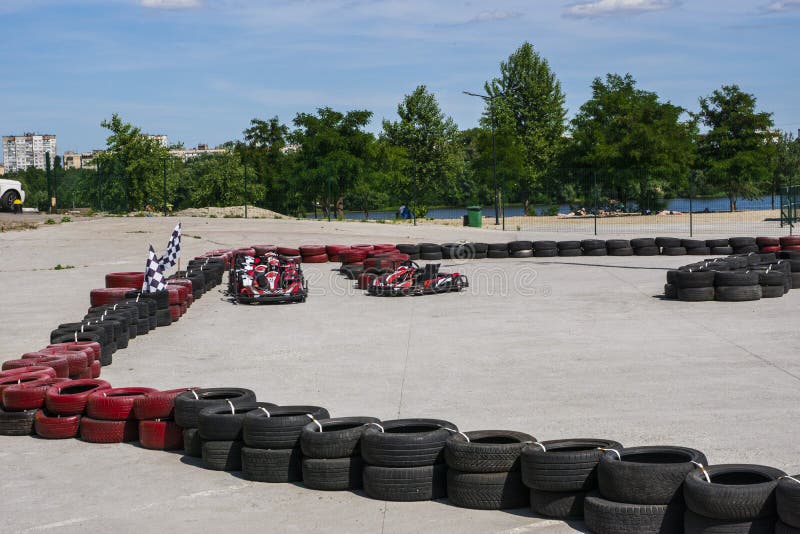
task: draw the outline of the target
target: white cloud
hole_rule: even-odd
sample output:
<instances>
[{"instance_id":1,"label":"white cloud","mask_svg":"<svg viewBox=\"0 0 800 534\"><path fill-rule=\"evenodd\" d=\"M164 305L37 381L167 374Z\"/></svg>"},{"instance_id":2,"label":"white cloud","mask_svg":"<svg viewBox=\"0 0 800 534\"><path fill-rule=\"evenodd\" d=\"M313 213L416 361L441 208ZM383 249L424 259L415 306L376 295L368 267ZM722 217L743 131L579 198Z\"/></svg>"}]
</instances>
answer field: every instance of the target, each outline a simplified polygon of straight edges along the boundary
<instances>
[{"instance_id":1,"label":"white cloud","mask_svg":"<svg viewBox=\"0 0 800 534\"><path fill-rule=\"evenodd\" d=\"M576 18L589 18L631 14L638 14L663 10L674 7L677 3L675 0L593 0L573 4L567 7L565 16ZM793 2L797 0L788 0Z\"/></svg>"},{"instance_id":2,"label":"white cloud","mask_svg":"<svg viewBox=\"0 0 800 534\"><path fill-rule=\"evenodd\" d=\"M201 0L139 0L139 3L142 7L160 9L181 9L196 8L201 6L202 2Z\"/></svg>"},{"instance_id":3,"label":"white cloud","mask_svg":"<svg viewBox=\"0 0 800 534\"><path fill-rule=\"evenodd\" d=\"M492 10L490 11L484 11L479 13L469 21L475 23L496 21L519 17L522 13L510 11Z\"/></svg>"},{"instance_id":4,"label":"white cloud","mask_svg":"<svg viewBox=\"0 0 800 534\"><path fill-rule=\"evenodd\" d=\"M771 3L765 7L766 11L775 12L781 12L793 10L800 10L800 0L784 0L780 1L775 1Z\"/></svg>"}]
</instances>

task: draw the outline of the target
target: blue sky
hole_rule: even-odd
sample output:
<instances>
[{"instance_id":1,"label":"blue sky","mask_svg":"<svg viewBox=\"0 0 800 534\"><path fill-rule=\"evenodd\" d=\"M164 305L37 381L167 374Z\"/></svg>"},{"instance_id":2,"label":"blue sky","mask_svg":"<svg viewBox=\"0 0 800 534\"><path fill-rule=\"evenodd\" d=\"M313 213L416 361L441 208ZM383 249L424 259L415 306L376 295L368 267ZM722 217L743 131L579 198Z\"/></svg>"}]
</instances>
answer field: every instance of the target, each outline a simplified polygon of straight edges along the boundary
<instances>
[{"instance_id":1,"label":"blue sky","mask_svg":"<svg viewBox=\"0 0 800 534\"><path fill-rule=\"evenodd\" d=\"M592 78L611 72L632 74L642 88L657 92L662 99L695 110L698 98L732 82L757 96L759 109L774 113L775 126L795 133L800 127L798 32L800 28L800 0L497 0L493 2L437 0L0 0L0 21L4 45L0 54L0 134L34 132L58 134L59 151L103 148L106 133L98 124L115 112L147 132L168 134L172 142L216 144L239 137L251 118L278 116L288 124L297 112L310 112L325 105L340 110L367 108L375 113L371 130L379 131L381 118L395 119L397 103L420 83L437 94L441 107L463 128L474 127L482 111L482 101L462 95L462 90L481 91L484 82L497 74L498 64L527 39L550 63L564 87L570 117L589 96Z\"/></svg>"}]
</instances>

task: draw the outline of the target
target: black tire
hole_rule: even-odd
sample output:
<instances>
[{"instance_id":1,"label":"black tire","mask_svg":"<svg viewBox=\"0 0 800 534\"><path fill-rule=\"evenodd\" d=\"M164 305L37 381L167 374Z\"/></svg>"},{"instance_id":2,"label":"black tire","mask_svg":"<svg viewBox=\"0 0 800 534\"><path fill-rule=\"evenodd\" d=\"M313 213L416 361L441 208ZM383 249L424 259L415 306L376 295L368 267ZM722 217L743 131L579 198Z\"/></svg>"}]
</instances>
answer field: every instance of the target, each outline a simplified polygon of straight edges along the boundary
<instances>
[{"instance_id":1,"label":"black tire","mask_svg":"<svg viewBox=\"0 0 800 534\"><path fill-rule=\"evenodd\" d=\"M158 327L164 327L169 326L173 323L170 310L158 309L156 313L156 322Z\"/></svg>"},{"instance_id":2,"label":"black tire","mask_svg":"<svg viewBox=\"0 0 800 534\"><path fill-rule=\"evenodd\" d=\"M619 459L616 452L606 452L598 466L598 487L602 497L618 503L627 503L645 505L665 505L682 500L682 486L687 474L698 468L691 462L696 462L706 465L707 461L703 453L692 448L668 446L646 446L640 447L625 448L618 451Z\"/></svg>"},{"instance_id":3,"label":"black tire","mask_svg":"<svg viewBox=\"0 0 800 534\"><path fill-rule=\"evenodd\" d=\"M149 299L155 301L157 309L162 310L169 310L169 294L167 290L162 290L160 291L151 292L145 293L139 293L140 299Z\"/></svg>"},{"instance_id":4,"label":"black tire","mask_svg":"<svg viewBox=\"0 0 800 534\"><path fill-rule=\"evenodd\" d=\"M667 284L675 285L677 288L677 279L678 273L681 271L675 270L668 270L666 276L666 280Z\"/></svg>"},{"instance_id":5,"label":"black tire","mask_svg":"<svg viewBox=\"0 0 800 534\"><path fill-rule=\"evenodd\" d=\"M756 239L752 237L732 237L728 239L728 244L733 247L736 248L755 246L757 246Z\"/></svg>"},{"instance_id":6,"label":"black tire","mask_svg":"<svg viewBox=\"0 0 800 534\"><path fill-rule=\"evenodd\" d=\"M438 253L441 254L441 247L439 244L429 243L419 243L419 250L420 254Z\"/></svg>"},{"instance_id":7,"label":"black tire","mask_svg":"<svg viewBox=\"0 0 800 534\"><path fill-rule=\"evenodd\" d=\"M588 492L584 491L560 492L550 492L532 489L530 491L530 505L533 512L543 516L559 519L576 518L582 518L584 514L584 500Z\"/></svg>"},{"instance_id":8,"label":"black tire","mask_svg":"<svg viewBox=\"0 0 800 534\"><path fill-rule=\"evenodd\" d=\"M715 297L717 301L736 302L754 301L761 299L762 293L762 288L758 285L752 286L719 286L715 288Z\"/></svg>"},{"instance_id":9,"label":"black tire","mask_svg":"<svg viewBox=\"0 0 800 534\"><path fill-rule=\"evenodd\" d=\"M706 248L710 247L705 240L685 239L681 239L681 246L687 249L687 250L691 249L700 248Z\"/></svg>"},{"instance_id":10,"label":"black tire","mask_svg":"<svg viewBox=\"0 0 800 534\"><path fill-rule=\"evenodd\" d=\"M711 255L729 255L733 254L733 247L727 246L721 247L710 247L710 251Z\"/></svg>"},{"instance_id":11,"label":"black tire","mask_svg":"<svg viewBox=\"0 0 800 534\"><path fill-rule=\"evenodd\" d=\"M604 453L600 448L620 450L623 445L612 440L575 438L542 442L544 449L537 445L531 445L523 449L521 456L521 467L524 484L532 489L551 492L578 491L587 491L597 488L597 466Z\"/></svg>"},{"instance_id":12,"label":"black tire","mask_svg":"<svg viewBox=\"0 0 800 534\"><path fill-rule=\"evenodd\" d=\"M509 252L509 257L512 258L529 258L533 257L533 250L518 250L520 251Z\"/></svg>"},{"instance_id":13,"label":"black tire","mask_svg":"<svg viewBox=\"0 0 800 534\"><path fill-rule=\"evenodd\" d=\"M711 249L707 247L698 247L696 248L687 248L687 254L690 255L703 256L707 256L711 254Z\"/></svg>"},{"instance_id":14,"label":"black tire","mask_svg":"<svg viewBox=\"0 0 800 534\"><path fill-rule=\"evenodd\" d=\"M476 252L473 243L465 243L463 244L458 244L455 248L451 249L451 258L456 259L475 259Z\"/></svg>"},{"instance_id":15,"label":"black tire","mask_svg":"<svg viewBox=\"0 0 800 534\"><path fill-rule=\"evenodd\" d=\"M557 242L553 241L549 241L545 240L546 241L533 241L533 251L552 250L557 250L558 248Z\"/></svg>"},{"instance_id":16,"label":"black tire","mask_svg":"<svg viewBox=\"0 0 800 534\"><path fill-rule=\"evenodd\" d=\"M775 525L775 531L774 529L775 534L800 534L800 527L793 527L787 524L780 520L779 519Z\"/></svg>"},{"instance_id":17,"label":"black tire","mask_svg":"<svg viewBox=\"0 0 800 534\"><path fill-rule=\"evenodd\" d=\"M434 260L442 260L443 256L441 251L437 252L429 252L431 253L424 252L420 253L420 259L423 260L429 261Z\"/></svg>"},{"instance_id":18,"label":"black tire","mask_svg":"<svg viewBox=\"0 0 800 534\"><path fill-rule=\"evenodd\" d=\"M593 534L674 534L683 532L683 507L674 505L643 505L619 503L603 499L593 492L587 496L584 502L584 519L587 527Z\"/></svg>"},{"instance_id":19,"label":"black tire","mask_svg":"<svg viewBox=\"0 0 800 534\"><path fill-rule=\"evenodd\" d=\"M769 272L763 271L758 271L758 284L762 286L784 286L786 277L786 273L780 270L773 270Z\"/></svg>"},{"instance_id":20,"label":"black tire","mask_svg":"<svg viewBox=\"0 0 800 534\"><path fill-rule=\"evenodd\" d=\"M413 467L433 465L444 461L444 449L446 441L451 433L447 428L457 431L457 427L450 422L432 419L399 419L381 422L384 432L377 425L371 425L364 431L361 441L361 452L364 459L369 465L384 467Z\"/></svg>"},{"instance_id":21,"label":"black tire","mask_svg":"<svg viewBox=\"0 0 800 534\"><path fill-rule=\"evenodd\" d=\"M488 258L497 259L502 259L509 258L509 252L506 250L490 250L486 253Z\"/></svg>"},{"instance_id":22,"label":"black tire","mask_svg":"<svg viewBox=\"0 0 800 534\"><path fill-rule=\"evenodd\" d=\"M453 434L446 440L444 455L449 468L468 473L491 473L515 471L519 471L521 467L521 453L527 442L537 441L533 436L521 432L498 430L485 430L465 433L469 441L462 434Z\"/></svg>"},{"instance_id":23,"label":"black tire","mask_svg":"<svg viewBox=\"0 0 800 534\"><path fill-rule=\"evenodd\" d=\"M301 460L302 456L299 447L272 450L252 448L244 446L241 453L242 463L242 475L246 480L262 482L279 483L294 482L302 480L302 465Z\"/></svg>"},{"instance_id":24,"label":"black tire","mask_svg":"<svg viewBox=\"0 0 800 534\"><path fill-rule=\"evenodd\" d=\"M705 246L710 248L721 247L729 247L730 245L729 239L709 239L705 241Z\"/></svg>"},{"instance_id":25,"label":"black tire","mask_svg":"<svg viewBox=\"0 0 800 534\"><path fill-rule=\"evenodd\" d=\"M583 252L582 249L578 248L576 249L567 249L559 250L559 256L562 257L574 257L583 256Z\"/></svg>"},{"instance_id":26,"label":"black tire","mask_svg":"<svg viewBox=\"0 0 800 534\"><path fill-rule=\"evenodd\" d=\"M558 257L558 250L554 248L552 249L533 250L533 257Z\"/></svg>"},{"instance_id":27,"label":"black tire","mask_svg":"<svg viewBox=\"0 0 800 534\"><path fill-rule=\"evenodd\" d=\"M35 413L39 410L35 409L18 411L7 411L0 408L0 435L5 436L21 436L30 435L33 433Z\"/></svg>"},{"instance_id":28,"label":"black tire","mask_svg":"<svg viewBox=\"0 0 800 534\"><path fill-rule=\"evenodd\" d=\"M775 298L782 297L785 293L783 286L761 286L761 298Z\"/></svg>"},{"instance_id":29,"label":"black tire","mask_svg":"<svg viewBox=\"0 0 800 534\"><path fill-rule=\"evenodd\" d=\"M322 432L317 424L312 422L305 425L301 430L300 441L301 450L305 456L317 459L328 459L343 458L360 454L360 439L368 423L380 423L379 419L370 417L343 417L317 420L322 426Z\"/></svg>"},{"instance_id":30,"label":"black tire","mask_svg":"<svg viewBox=\"0 0 800 534\"><path fill-rule=\"evenodd\" d=\"M512 241L507 244L508 249L510 253L521 251L533 250L533 242L529 241Z\"/></svg>"},{"instance_id":31,"label":"black tire","mask_svg":"<svg viewBox=\"0 0 800 534\"><path fill-rule=\"evenodd\" d=\"M716 272L712 271L684 271L680 270L676 275L675 285L680 289L695 288L701 288L712 287L714 284Z\"/></svg>"},{"instance_id":32,"label":"black tire","mask_svg":"<svg viewBox=\"0 0 800 534\"><path fill-rule=\"evenodd\" d=\"M233 413L230 406L226 403L207 407L201 410L198 415L198 429L201 439L205 441L242 441L242 424L246 414L261 407L269 408L275 405L268 403L259 403L245 404L238 406L234 405Z\"/></svg>"},{"instance_id":33,"label":"black tire","mask_svg":"<svg viewBox=\"0 0 800 534\"><path fill-rule=\"evenodd\" d=\"M396 247L399 252L410 255L416 255L420 254L421 250L419 245L413 244L397 244Z\"/></svg>"},{"instance_id":34,"label":"black tire","mask_svg":"<svg viewBox=\"0 0 800 534\"><path fill-rule=\"evenodd\" d=\"M667 256L678 256L687 254L687 250L682 247L665 247L661 249L661 254Z\"/></svg>"},{"instance_id":35,"label":"black tire","mask_svg":"<svg viewBox=\"0 0 800 534\"><path fill-rule=\"evenodd\" d=\"M139 336L148 334L150 330L148 318L137 319L137 334Z\"/></svg>"},{"instance_id":36,"label":"black tire","mask_svg":"<svg viewBox=\"0 0 800 534\"><path fill-rule=\"evenodd\" d=\"M634 248L620 248L618 249L610 249L606 252L608 256L634 256Z\"/></svg>"},{"instance_id":37,"label":"black tire","mask_svg":"<svg viewBox=\"0 0 800 534\"><path fill-rule=\"evenodd\" d=\"M352 457L319 459L315 458L302 458L302 479L305 486L312 489L328 491L340 491L360 489L363 485L363 460L358 456Z\"/></svg>"},{"instance_id":38,"label":"black tire","mask_svg":"<svg viewBox=\"0 0 800 534\"><path fill-rule=\"evenodd\" d=\"M654 241L655 246L663 248L677 248L681 247L681 239L677 238L667 237L656 237Z\"/></svg>"},{"instance_id":39,"label":"black tire","mask_svg":"<svg viewBox=\"0 0 800 534\"><path fill-rule=\"evenodd\" d=\"M244 442L249 448L272 449L291 449L298 446L302 430L311 420L310 415L317 419L329 419L329 412L324 408L313 406L278 406L267 410L270 414L261 409L250 411L245 415L242 428Z\"/></svg>"},{"instance_id":40,"label":"black tire","mask_svg":"<svg viewBox=\"0 0 800 534\"><path fill-rule=\"evenodd\" d=\"M207 469L222 471L240 471L242 467L242 447L243 445L241 441L205 441L202 445L202 454L203 466Z\"/></svg>"},{"instance_id":41,"label":"black tire","mask_svg":"<svg viewBox=\"0 0 800 534\"><path fill-rule=\"evenodd\" d=\"M256 399L254 392L248 389L238 388L208 388L184 392L176 397L174 401L174 411L175 423L184 428L198 428L198 416L201 410L208 407L218 405L228 406L227 401L231 402L236 406L255 403Z\"/></svg>"},{"instance_id":42,"label":"black tire","mask_svg":"<svg viewBox=\"0 0 800 534\"><path fill-rule=\"evenodd\" d=\"M414 467L384 467L369 465L364 465L363 476L363 490L370 498L387 501L400 501L405 502L430 500L446 497L447 493L447 468L445 464L439 464Z\"/></svg>"},{"instance_id":43,"label":"black tire","mask_svg":"<svg viewBox=\"0 0 800 534\"><path fill-rule=\"evenodd\" d=\"M715 287L701 287L697 288L677 288L677 296L678 300L686 302L702 302L715 300Z\"/></svg>"},{"instance_id":44,"label":"black tire","mask_svg":"<svg viewBox=\"0 0 800 534\"><path fill-rule=\"evenodd\" d=\"M759 284L759 273L756 271L727 271L723 272L718 272L715 276L714 284L719 287L720 286L732 287L733 286L753 286Z\"/></svg>"},{"instance_id":45,"label":"black tire","mask_svg":"<svg viewBox=\"0 0 800 534\"><path fill-rule=\"evenodd\" d=\"M746 254L755 253L759 252L759 247L756 245L750 245L746 246L738 247L733 247L733 252L736 254Z\"/></svg>"},{"instance_id":46,"label":"black tire","mask_svg":"<svg viewBox=\"0 0 800 534\"><path fill-rule=\"evenodd\" d=\"M449 468L447 472L447 493L449 501L456 506L465 508L489 510L495 510L519 508L527 506L530 498L529 491L522 482L520 472L499 472L469 473Z\"/></svg>"},{"instance_id":47,"label":"black tire","mask_svg":"<svg viewBox=\"0 0 800 534\"><path fill-rule=\"evenodd\" d=\"M481 254L486 254L488 251L488 243L483 243L478 242L474 243L471 243L476 255Z\"/></svg>"},{"instance_id":48,"label":"black tire","mask_svg":"<svg viewBox=\"0 0 800 534\"><path fill-rule=\"evenodd\" d=\"M685 534L773 534L775 531L775 517L770 517L758 519L737 521L733 520L729 521L705 517L687 510L684 516L684 529Z\"/></svg>"},{"instance_id":49,"label":"black tire","mask_svg":"<svg viewBox=\"0 0 800 534\"><path fill-rule=\"evenodd\" d=\"M655 256L660 254L660 249L654 245L650 247L640 247L634 248L635 255L640 256ZM691 253L691 250L686 252Z\"/></svg>"},{"instance_id":50,"label":"black tire","mask_svg":"<svg viewBox=\"0 0 800 534\"><path fill-rule=\"evenodd\" d=\"M19 198L19 194L14 190L10 190L4 193L0 199L0 210L12 212L14 211L14 201Z\"/></svg>"},{"instance_id":51,"label":"black tire","mask_svg":"<svg viewBox=\"0 0 800 534\"><path fill-rule=\"evenodd\" d=\"M617 249L625 249L632 248L630 240L618 239L611 239L606 241L606 249L609 251Z\"/></svg>"},{"instance_id":52,"label":"black tire","mask_svg":"<svg viewBox=\"0 0 800 534\"><path fill-rule=\"evenodd\" d=\"M664 289L664 294L665 298L670 299L678 299L678 291L677 287L671 284L665 284Z\"/></svg>"},{"instance_id":53,"label":"black tire","mask_svg":"<svg viewBox=\"0 0 800 534\"><path fill-rule=\"evenodd\" d=\"M656 247L658 246L654 238L636 238L630 240L630 246L634 248Z\"/></svg>"},{"instance_id":54,"label":"black tire","mask_svg":"<svg viewBox=\"0 0 800 534\"><path fill-rule=\"evenodd\" d=\"M800 483L794 481L788 478L785 478L779 481L776 490L776 497L777 511L781 521L794 528L800 528ZM800 475L796 475L791 478L800 480Z\"/></svg>"},{"instance_id":55,"label":"black tire","mask_svg":"<svg viewBox=\"0 0 800 534\"><path fill-rule=\"evenodd\" d=\"M791 275L791 279L792 289L796 289L800 288L800 272L792 272Z\"/></svg>"},{"instance_id":56,"label":"black tire","mask_svg":"<svg viewBox=\"0 0 800 534\"><path fill-rule=\"evenodd\" d=\"M504 251L508 252L508 243L488 243L487 252L498 251Z\"/></svg>"},{"instance_id":57,"label":"black tire","mask_svg":"<svg viewBox=\"0 0 800 534\"><path fill-rule=\"evenodd\" d=\"M202 445L203 443L200 437L199 432L196 428L186 428L183 430L184 448L184 454L193 457L202 457Z\"/></svg>"},{"instance_id":58,"label":"black tire","mask_svg":"<svg viewBox=\"0 0 800 534\"><path fill-rule=\"evenodd\" d=\"M559 251L570 250L581 250L581 245L580 241L560 241L556 243Z\"/></svg>"},{"instance_id":59,"label":"black tire","mask_svg":"<svg viewBox=\"0 0 800 534\"><path fill-rule=\"evenodd\" d=\"M684 484L684 497L688 509L702 517L728 521L745 521L776 516L775 491L779 478L786 475L783 471L768 466L737 464L723 464L706 467L711 484L699 470L687 474Z\"/></svg>"},{"instance_id":60,"label":"black tire","mask_svg":"<svg viewBox=\"0 0 800 534\"><path fill-rule=\"evenodd\" d=\"M592 250L600 250L598 249L606 250L605 241L601 240L593 239L587 239L580 242L582 249L586 252Z\"/></svg>"},{"instance_id":61,"label":"black tire","mask_svg":"<svg viewBox=\"0 0 800 534\"><path fill-rule=\"evenodd\" d=\"M596 248L598 249L583 250L583 255L586 256L607 256L607 252L605 248Z\"/></svg>"}]
</instances>

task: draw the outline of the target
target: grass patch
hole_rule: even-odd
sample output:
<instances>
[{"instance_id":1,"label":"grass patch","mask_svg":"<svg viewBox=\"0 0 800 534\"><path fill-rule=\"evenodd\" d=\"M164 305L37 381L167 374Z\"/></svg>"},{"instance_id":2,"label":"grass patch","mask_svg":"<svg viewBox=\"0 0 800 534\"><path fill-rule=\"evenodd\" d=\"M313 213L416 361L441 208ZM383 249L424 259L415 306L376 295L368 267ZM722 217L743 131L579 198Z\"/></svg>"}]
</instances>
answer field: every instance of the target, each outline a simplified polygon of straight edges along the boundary
<instances>
[{"instance_id":1,"label":"grass patch","mask_svg":"<svg viewBox=\"0 0 800 534\"><path fill-rule=\"evenodd\" d=\"M49 218L42 224L48 225L52 225L56 224L56 221L54 219L50 218Z\"/></svg>"},{"instance_id":2,"label":"grass patch","mask_svg":"<svg viewBox=\"0 0 800 534\"><path fill-rule=\"evenodd\" d=\"M72 265L64 265L58 264L52 269L57 271L62 270L73 269L76 267Z\"/></svg>"},{"instance_id":3,"label":"grass patch","mask_svg":"<svg viewBox=\"0 0 800 534\"><path fill-rule=\"evenodd\" d=\"M69 216L65 216L61 218L61 223L68 223L72 222L72 220Z\"/></svg>"}]
</instances>

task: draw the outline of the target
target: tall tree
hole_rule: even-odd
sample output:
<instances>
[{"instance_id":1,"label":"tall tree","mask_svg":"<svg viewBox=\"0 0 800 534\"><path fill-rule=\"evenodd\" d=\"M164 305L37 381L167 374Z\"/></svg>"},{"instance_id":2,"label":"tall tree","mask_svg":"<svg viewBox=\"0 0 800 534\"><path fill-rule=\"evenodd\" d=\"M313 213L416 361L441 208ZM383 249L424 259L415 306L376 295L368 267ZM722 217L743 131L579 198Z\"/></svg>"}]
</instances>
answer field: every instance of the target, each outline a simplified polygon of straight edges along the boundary
<instances>
[{"instance_id":1,"label":"tall tree","mask_svg":"<svg viewBox=\"0 0 800 534\"><path fill-rule=\"evenodd\" d=\"M662 194L666 187L677 187L685 178L692 163L694 124L691 120L680 121L685 110L668 102L660 102L656 93L638 89L632 75L607 74L605 82L597 77L592 84L592 98L582 105L572 124L572 138L571 149L575 162L600 173L602 185L607 193L620 196L624 202L629 196L638 200L640 209L644 210L652 198Z\"/></svg>"},{"instance_id":2,"label":"tall tree","mask_svg":"<svg viewBox=\"0 0 800 534\"><path fill-rule=\"evenodd\" d=\"M772 113L756 112L756 98L751 94L745 93L736 85L726 85L713 92L711 96L700 99L700 110L696 115L707 131L699 137L698 146L701 164L710 180L728 195L731 211L735 211L737 197L754 197L760 193L759 186L770 176L774 146L770 130L773 126Z\"/></svg>"},{"instance_id":3,"label":"tall tree","mask_svg":"<svg viewBox=\"0 0 800 534\"><path fill-rule=\"evenodd\" d=\"M464 165L461 147L458 141L459 131L454 121L443 114L435 97L424 85L420 85L399 104L397 110L399 121L393 122L384 119L382 137L391 144L404 149L408 159L408 167L405 180L401 185L410 195L414 194L415 180L418 199L422 202L430 202L438 199L451 198L458 194L457 184L459 176L463 174Z\"/></svg>"},{"instance_id":4,"label":"tall tree","mask_svg":"<svg viewBox=\"0 0 800 534\"><path fill-rule=\"evenodd\" d=\"M276 116L266 121L255 118L250 121L250 127L244 130L245 145L242 150L249 167L253 169L256 177L256 181L264 186L264 197L263 202L266 207L280 211L286 209L286 196L287 184L285 183L286 157L285 153L289 131L288 127L280 122L279 118Z\"/></svg>"},{"instance_id":5,"label":"tall tree","mask_svg":"<svg viewBox=\"0 0 800 534\"><path fill-rule=\"evenodd\" d=\"M96 162L101 165L105 172L121 175L124 192L124 203L127 210L144 208L146 205L157 206L163 203L162 167L164 158L169 158L168 148L162 146L158 140L149 138L137 127L125 122L115 112L110 120L104 120L100 125L111 132L106 141L108 149L96 158Z\"/></svg>"},{"instance_id":6,"label":"tall tree","mask_svg":"<svg viewBox=\"0 0 800 534\"><path fill-rule=\"evenodd\" d=\"M485 127L490 128L494 122L499 139L508 134L515 138L503 142L508 147L520 146L524 151L524 172L518 175L517 186L527 211L529 201L537 184L558 156L566 128L565 121L566 113L565 98L561 85L546 59L542 58L529 42L525 42L500 65L500 75L484 85L490 98L482 122Z\"/></svg>"},{"instance_id":7,"label":"tall tree","mask_svg":"<svg viewBox=\"0 0 800 534\"><path fill-rule=\"evenodd\" d=\"M300 179L298 185L323 197L326 212L334 197L338 217L344 217L344 196L365 170L369 144L375 141L373 135L364 131L372 116L372 112L365 110L357 110L341 113L327 107L318 109L316 115L301 113L297 114L293 122L297 128L289 138L299 146L295 159L296 171Z\"/></svg>"},{"instance_id":8,"label":"tall tree","mask_svg":"<svg viewBox=\"0 0 800 534\"><path fill-rule=\"evenodd\" d=\"M774 154L774 171L772 175L772 179L769 185L772 202L772 208L775 209L775 198L780 189L784 187L796 185L800 182L800 139L794 138L792 134L787 132L779 132L775 140L776 144Z\"/></svg>"}]
</instances>

